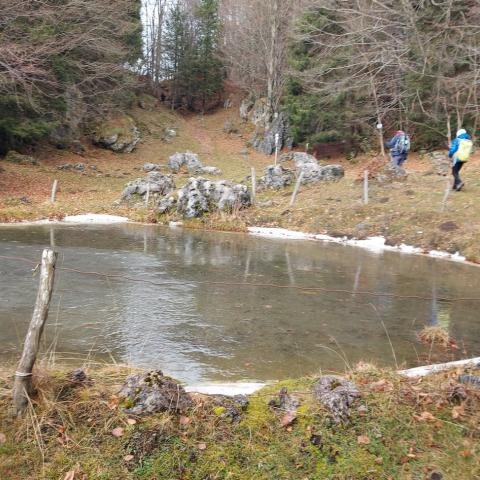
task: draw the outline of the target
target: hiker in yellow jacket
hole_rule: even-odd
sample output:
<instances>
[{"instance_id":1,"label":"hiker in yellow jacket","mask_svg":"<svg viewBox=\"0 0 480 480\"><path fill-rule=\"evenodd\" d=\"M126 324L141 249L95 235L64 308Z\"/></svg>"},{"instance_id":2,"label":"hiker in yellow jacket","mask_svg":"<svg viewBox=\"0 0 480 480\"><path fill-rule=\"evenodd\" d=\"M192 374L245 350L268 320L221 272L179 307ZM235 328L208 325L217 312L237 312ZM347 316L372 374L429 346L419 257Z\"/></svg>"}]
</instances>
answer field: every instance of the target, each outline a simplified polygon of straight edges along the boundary
<instances>
[{"instance_id":1,"label":"hiker in yellow jacket","mask_svg":"<svg viewBox=\"0 0 480 480\"><path fill-rule=\"evenodd\" d=\"M469 159L473 149L473 143L469 135L465 129L460 129L450 147L449 156L452 160L452 174L454 178L453 190L459 191L463 188L464 184L459 175L460 170Z\"/></svg>"}]
</instances>

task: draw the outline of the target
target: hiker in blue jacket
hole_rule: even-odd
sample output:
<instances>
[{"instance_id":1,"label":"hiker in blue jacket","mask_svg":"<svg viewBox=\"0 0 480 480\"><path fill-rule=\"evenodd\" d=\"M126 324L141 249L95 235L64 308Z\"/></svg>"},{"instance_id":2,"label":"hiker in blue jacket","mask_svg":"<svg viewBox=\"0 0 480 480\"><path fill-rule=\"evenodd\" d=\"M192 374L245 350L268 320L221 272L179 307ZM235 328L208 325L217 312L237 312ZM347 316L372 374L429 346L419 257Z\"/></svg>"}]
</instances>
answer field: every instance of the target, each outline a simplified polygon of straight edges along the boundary
<instances>
[{"instance_id":1,"label":"hiker in blue jacket","mask_svg":"<svg viewBox=\"0 0 480 480\"><path fill-rule=\"evenodd\" d=\"M407 159L410 148L410 139L408 135L402 130L398 130L390 141L385 141L385 146L390 149L390 154L392 163L397 167L401 167Z\"/></svg>"},{"instance_id":2,"label":"hiker in blue jacket","mask_svg":"<svg viewBox=\"0 0 480 480\"><path fill-rule=\"evenodd\" d=\"M459 173L465 163L469 160L473 147L473 143L471 140L469 135L465 129L459 129L455 138L451 144L449 152L449 156L452 160L452 174L454 178L453 190L459 191L464 187L464 183L460 178Z\"/></svg>"}]
</instances>

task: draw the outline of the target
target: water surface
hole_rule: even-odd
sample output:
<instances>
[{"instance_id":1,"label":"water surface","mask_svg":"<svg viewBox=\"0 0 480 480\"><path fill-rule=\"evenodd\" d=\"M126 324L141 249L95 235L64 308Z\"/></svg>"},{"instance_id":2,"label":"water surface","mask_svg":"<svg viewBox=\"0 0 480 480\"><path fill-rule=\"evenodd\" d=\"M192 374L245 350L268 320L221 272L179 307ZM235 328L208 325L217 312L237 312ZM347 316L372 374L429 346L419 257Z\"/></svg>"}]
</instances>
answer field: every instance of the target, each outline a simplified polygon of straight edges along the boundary
<instances>
[{"instance_id":1,"label":"water surface","mask_svg":"<svg viewBox=\"0 0 480 480\"><path fill-rule=\"evenodd\" d=\"M372 361L382 365L417 366L428 359L443 360L480 354L479 301L442 301L446 297L478 297L479 268L431 258L393 253L373 253L357 248L325 243L266 239L239 234L212 233L123 224L111 226L16 226L0 228L0 255L38 260L43 248L54 242L59 255L59 263L43 349L64 357L89 356L157 368L187 383L245 380L271 380L329 370L342 371L359 360ZM18 354L32 313L38 281L30 263L2 258L0 262L0 355L10 356ZM461 348L454 353L430 352L417 341L416 332L426 325L446 326ZM303 289L309 287L347 291L331 292ZM376 292L385 296L365 296L364 291ZM428 299L405 298L401 296L420 296Z\"/></svg>"}]
</instances>

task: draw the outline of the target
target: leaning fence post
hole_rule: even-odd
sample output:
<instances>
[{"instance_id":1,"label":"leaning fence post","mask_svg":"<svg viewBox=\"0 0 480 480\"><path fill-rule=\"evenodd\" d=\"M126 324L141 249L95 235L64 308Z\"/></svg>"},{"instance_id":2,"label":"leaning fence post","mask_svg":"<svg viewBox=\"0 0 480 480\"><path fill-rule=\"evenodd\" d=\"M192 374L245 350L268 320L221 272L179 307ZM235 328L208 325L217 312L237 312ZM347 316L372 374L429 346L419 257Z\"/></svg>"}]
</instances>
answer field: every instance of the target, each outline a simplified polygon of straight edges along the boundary
<instances>
[{"instance_id":1,"label":"leaning fence post","mask_svg":"<svg viewBox=\"0 0 480 480\"><path fill-rule=\"evenodd\" d=\"M54 283L55 265L58 254L51 249L45 249L42 254L39 287L34 310L27 334L25 340L22 355L16 371L13 389L13 406L16 416L21 416L28 405L29 398L34 392L32 377L32 373L38 352L40 342L44 326L48 316L48 312Z\"/></svg>"},{"instance_id":2,"label":"leaning fence post","mask_svg":"<svg viewBox=\"0 0 480 480\"><path fill-rule=\"evenodd\" d=\"M369 174L368 170L365 170L364 173L364 184L363 199L364 205L367 205L369 202L369 193L368 178Z\"/></svg>"},{"instance_id":3,"label":"leaning fence post","mask_svg":"<svg viewBox=\"0 0 480 480\"><path fill-rule=\"evenodd\" d=\"M57 190L58 182L59 181L55 179L53 183L51 194L51 202L52 204L55 203Z\"/></svg>"},{"instance_id":4,"label":"leaning fence post","mask_svg":"<svg viewBox=\"0 0 480 480\"><path fill-rule=\"evenodd\" d=\"M251 177L252 191L252 195L251 202L252 200L252 205L254 205L256 201L256 175L255 168L252 167L251 170Z\"/></svg>"},{"instance_id":5,"label":"leaning fence post","mask_svg":"<svg viewBox=\"0 0 480 480\"><path fill-rule=\"evenodd\" d=\"M447 185L446 189L445 194L442 201L440 211L441 212L443 213L445 211L446 205L449 195L451 191L451 184L450 180L447 180Z\"/></svg>"},{"instance_id":6,"label":"leaning fence post","mask_svg":"<svg viewBox=\"0 0 480 480\"><path fill-rule=\"evenodd\" d=\"M145 205L148 207L150 195L150 183L147 183L147 189L146 196Z\"/></svg>"},{"instance_id":7,"label":"leaning fence post","mask_svg":"<svg viewBox=\"0 0 480 480\"><path fill-rule=\"evenodd\" d=\"M301 183L303 179L304 174L304 170L302 170L298 178L292 195L289 206L292 207L294 203L300 187Z\"/></svg>"}]
</instances>

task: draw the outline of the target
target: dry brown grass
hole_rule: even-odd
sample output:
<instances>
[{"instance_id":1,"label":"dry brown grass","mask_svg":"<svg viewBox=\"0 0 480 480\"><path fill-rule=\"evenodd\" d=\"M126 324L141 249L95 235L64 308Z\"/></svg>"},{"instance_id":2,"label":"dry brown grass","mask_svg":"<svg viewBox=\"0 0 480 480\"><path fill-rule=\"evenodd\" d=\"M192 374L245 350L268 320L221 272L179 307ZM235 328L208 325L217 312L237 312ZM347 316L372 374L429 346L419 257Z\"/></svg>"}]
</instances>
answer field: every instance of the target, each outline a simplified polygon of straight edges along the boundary
<instances>
[{"instance_id":1,"label":"dry brown grass","mask_svg":"<svg viewBox=\"0 0 480 480\"><path fill-rule=\"evenodd\" d=\"M449 332L445 328L438 326L427 326L418 333L418 337L421 342L434 346L438 346L446 348L456 348L456 345L454 341L450 336Z\"/></svg>"}]
</instances>

